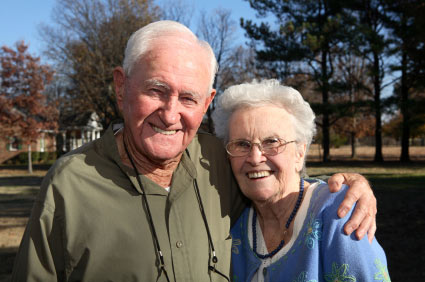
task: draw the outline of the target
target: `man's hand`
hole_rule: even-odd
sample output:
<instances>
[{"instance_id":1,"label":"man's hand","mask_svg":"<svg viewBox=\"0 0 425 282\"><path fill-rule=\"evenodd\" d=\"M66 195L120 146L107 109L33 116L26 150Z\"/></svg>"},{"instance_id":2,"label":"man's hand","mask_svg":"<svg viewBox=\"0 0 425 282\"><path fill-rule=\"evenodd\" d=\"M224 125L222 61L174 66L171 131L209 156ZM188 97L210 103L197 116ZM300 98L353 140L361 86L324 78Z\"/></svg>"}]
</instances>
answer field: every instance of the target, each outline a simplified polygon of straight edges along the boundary
<instances>
[{"instance_id":1,"label":"man's hand","mask_svg":"<svg viewBox=\"0 0 425 282\"><path fill-rule=\"evenodd\" d=\"M356 201L358 201L357 205L350 219L346 224L343 231L349 236L356 229L356 236L360 241L367 232L369 241L372 242L376 229L376 215L377 211L376 204L377 206L376 199L370 186L366 178L359 174L355 173L337 173L329 178L328 183L331 192L336 192L340 190L342 184L347 184L349 187L345 197L338 210L338 216L341 218L347 214Z\"/></svg>"}]
</instances>

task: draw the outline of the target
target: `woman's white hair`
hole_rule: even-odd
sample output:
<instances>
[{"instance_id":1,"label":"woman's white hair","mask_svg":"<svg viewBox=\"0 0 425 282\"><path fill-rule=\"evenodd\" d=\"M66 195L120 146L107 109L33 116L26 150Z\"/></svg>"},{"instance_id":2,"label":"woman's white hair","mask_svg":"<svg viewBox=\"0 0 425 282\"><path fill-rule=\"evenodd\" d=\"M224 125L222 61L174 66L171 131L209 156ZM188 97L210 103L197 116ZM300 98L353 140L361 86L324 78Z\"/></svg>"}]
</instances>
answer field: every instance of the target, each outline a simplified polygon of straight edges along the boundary
<instances>
[{"instance_id":1,"label":"woman's white hair","mask_svg":"<svg viewBox=\"0 0 425 282\"><path fill-rule=\"evenodd\" d=\"M315 115L308 102L306 102L298 91L291 87L281 85L275 78L270 80L254 81L250 83L246 83L232 86L227 89L219 96L217 106L212 115L215 127L215 131L217 136L222 139L225 144L229 141L229 121L233 113L238 109L252 107L258 107L270 105L281 107L288 111L293 117L292 121L295 129L296 141L307 144L307 151L316 132Z\"/></svg>"},{"instance_id":2,"label":"woman's white hair","mask_svg":"<svg viewBox=\"0 0 425 282\"><path fill-rule=\"evenodd\" d=\"M166 20L154 22L141 28L132 34L127 43L124 59L123 66L126 76L130 75L132 68L144 54L151 50L152 43L157 38L168 35L184 34L188 36L198 43L200 47L204 49L210 57L210 67L211 79L210 88L211 90L214 81L215 75L218 70L218 64L211 46L205 41L198 39L194 33L188 28L182 24L174 21ZM171 41L170 44L174 44Z\"/></svg>"}]
</instances>

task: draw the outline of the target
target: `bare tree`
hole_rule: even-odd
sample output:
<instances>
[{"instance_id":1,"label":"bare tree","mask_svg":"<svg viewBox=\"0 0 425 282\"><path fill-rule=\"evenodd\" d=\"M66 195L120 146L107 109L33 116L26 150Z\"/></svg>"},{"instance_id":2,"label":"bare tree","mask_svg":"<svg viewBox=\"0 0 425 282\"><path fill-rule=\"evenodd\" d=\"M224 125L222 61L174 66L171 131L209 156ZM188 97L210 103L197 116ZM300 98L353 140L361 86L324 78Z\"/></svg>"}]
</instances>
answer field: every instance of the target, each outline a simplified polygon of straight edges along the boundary
<instances>
[{"instance_id":1,"label":"bare tree","mask_svg":"<svg viewBox=\"0 0 425 282\"><path fill-rule=\"evenodd\" d=\"M161 19L168 20L173 20L181 23L187 26L190 26L191 22L194 12L194 8L193 4L191 4L184 0L164 0L158 3L161 8Z\"/></svg>"},{"instance_id":2,"label":"bare tree","mask_svg":"<svg viewBox=\"0 0 425 282\"><path fill-rule=\"evenodd\" d=\"M115 102L112 72L113 68L122 64L126 43L130 35L139 28L159 18L159 10L150 0L60 0L54 10L53 15L54 25L41 27L41 35L47 44L46 54L56 64L56 68L65 79L67 85L63 87L66 91L66 105L62 112L66 116L66 112L75 113L83 113L89 111L95 111L100 117L104 127L112 120L119 117L119 111Z\"/></svg>"},{"instance_id":3,"label":"bare tree","mask_svg":"<svg viewBox=\"0 0 425 282\"><path fill-rule=\"evenodd\" d=\"M335 93L335 102L338 106L339 110L335 111L338 115L336 121L333 125L333 130L337 133L345 135L349 134L351 146L351 158L356 158L356 153L357 139L365 136L369 136L373 135L375 127L370 125L375 123L376 119L370 111L370 107L373 103L374 91L374 81L368 70L369 66L366 58L357 56L350 52L338 56L336 68L337 68L336 77L340 82L339 93Z\"/></svg>"},{"instance_id":4,"label":"bare tree","mask_svg":"<svg viewBox=\"0 0 425 282\"><path fill-rule=\"evenodd\" d=\"M231 63L231 56L234 55L235 46L234 44L236 37L237 24L231 17L231 11L225 9L219 8L209 13L201 12L201 14L198 29L199 36L209 43L214 51L218 63L220 67L213 87L219 91L221 90L221 79L220 75L226 67L228 67Z\"/></svg>"},{"instance_id":5,"label":"bare tree","mask_svg":"<svg viewBox=\"0 0 425 282\"><path fill-rule=\"evenodd\" d=\"M239 46L232 49L223 65L224 65L220 72L220 89L224 90L232 85L238 84L251 81L254 79L260 79L266 77L273 77L273 73L267 71L267 69L263 69L259 67L256 58L255 50L249 47Z\"/></svg>"},{"instance_id":6,"label":"bare tree","mask_svg":"<svg viewBox=\"0 0 425 282\"><path fill-rule=\"evenodd\" d=\"M234 45L236 35L237 25L235 21L231 17L231 12L232 11L220 8L210 12L212 13L201 12L200 20L198 26L198 36L208 42L211 46L214 52L219 65L219 69L214 82L213 88L216 88L218 95L223 89L223 74L228 73L228 69L232 62L231 57L234 53L235 48ZM214 101L212 102L207 112L208 126L209 131L212 132L213 130L211 114L215 107Z\"/></svg>"}]
</instances>

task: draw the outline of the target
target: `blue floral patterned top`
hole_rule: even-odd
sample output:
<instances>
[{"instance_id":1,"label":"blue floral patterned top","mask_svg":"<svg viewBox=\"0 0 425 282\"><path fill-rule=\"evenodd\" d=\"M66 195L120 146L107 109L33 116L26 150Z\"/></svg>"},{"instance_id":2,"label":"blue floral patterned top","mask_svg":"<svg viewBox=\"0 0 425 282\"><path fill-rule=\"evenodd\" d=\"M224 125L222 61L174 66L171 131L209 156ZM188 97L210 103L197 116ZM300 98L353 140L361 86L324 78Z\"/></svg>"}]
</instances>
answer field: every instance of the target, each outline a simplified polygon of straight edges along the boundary
<instances>
[{"instance_id":1,"label":"blue floral patterned top","mask_svg":"<svg viewBox=\"0 0 425 282\"><path fill-rule=\"evenodd\" d=\"M294 229L293 234L297 234L297 238L292 238L290 246L279 259L264 269L260 275L264 275L264 281L316 282L323 281L380 281L389 282L390 278L388 273L385 253L375 238L371 245L366 236L358 242L354 234L347 236L343 233L343 226L351 216L352 210L345 218L341 219L337 216L337 210L345 195L347 186L337 193L330 193L327 184L320 183L313 191L309 203L305 199L302 205L306 205L304 214L298 214L295 220L300 222L298 231ZM247 208L231 230L233 240L232 253L232 259L233 281L237 282L246 281L251 281L262 262L253 252L248 239L249 214L250 208Z\"/></svg>"}]
</instances>

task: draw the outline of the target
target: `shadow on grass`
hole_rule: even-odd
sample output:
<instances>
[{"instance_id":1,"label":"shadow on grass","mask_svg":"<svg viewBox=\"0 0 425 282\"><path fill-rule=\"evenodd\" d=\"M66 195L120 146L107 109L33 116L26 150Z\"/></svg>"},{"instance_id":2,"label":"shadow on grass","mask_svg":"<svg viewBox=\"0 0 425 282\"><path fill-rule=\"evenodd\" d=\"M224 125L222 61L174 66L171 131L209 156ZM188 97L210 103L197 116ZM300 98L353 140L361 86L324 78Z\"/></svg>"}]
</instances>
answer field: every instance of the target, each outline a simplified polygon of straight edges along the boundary
<instances>
[{"instance_id":1,"label":"shadow on grass","mask_svg":"<svg viewBox=\"0 0 425 282\"><path fill-rule=\"evenodd\" d=\"M2 169L11 170L9 169L16 170L21 170L24 172L26 172L28 170L28 166L26 165L0 165L0 170ZM51 166L51 164L33 164L33 170L45 170L47 171Z\"/></svg>"},{"instance_id":2,"label":"shadow on grass","mask_svg":"<svg viewBox=\"0 0 425 282\"><path fill-rule=\"evenodd\" d=\"M425 233L425 175L384 177L377 175L372 175L368 178L371 183L375 193L378 203L378 207L377 222L378 228L376 236L386 252L388 261L389 272L393 281L425 281L425 242L423 237Z\"/></svg>"},{"instance_id":3,"label":"shadow on grass","mask_svg":"<svg viewBox=\"0 0 425 282\"><path fill-rule=\"evenodd\" d=\"M10 281L14 260L17 252L17 248L0 248L0 282L3 282Z\"/></svg>"},{"instance_id":4,"label":"shadow on grass","mask_svg":"<svg viewBox=\"0 0 425 282\"><path fill-rule=\"evenodd\" d=\"M38 193L42 178L43 177L31 176L11 176L7 177L0 177L0 218L16 218L12 221L3 222L0 228L5 229L25 226L21 219L29 218L35 197ZM17 248L0 247L0 282L9 281L12 270L15 257L17 252Z\"/></svg>"},{"instance_id":5,"label":"shadow on grass","mask_svg":"<svg viewBox=\"0 0 425 282\"><path fill-rule=\"evenodd\" d=\"M8 176L4 177L0 177L0 187L3 186L40 186L41 183L43 178L42 176Z\"/></svg>"},{"instance_id":6,"label":"shadow on grass","mask_svg":"<svg viewBox=\"0 0 425 282\"><path fill-rule=\"evenodd\" d=\"M29 217L34 200L39 190L40 185L43 177L31 176L27 176L25 177L0 177L0 217Z\"/></svg>"},{"instance_id":7,"label":"shadow on grass","mask_svg":"<svg viewBox=\"0 0 425 282\"><path fill-rule=\"evenodd\" d=\"M330 161L325 163L321 162L311 161L307 161L306 166L309 167L347 167L385 167L392 168L399 167L420 168L424 168L425 164L425 161L412 161L408 163L403 163L399 161L394 161L376 162L372 161L354 160L348 161Z\"/></svg>"},{"instance_id":8,"label":"shadow on grass","mask_svg":"<svg viewBox=\"0 0 425 282\"><path fill-rule=\"evenodd\" d=\"M3 200L3 196L4 195L0 194L0 206L1 204L0 213L0 217L29 217L30 215L34 200L34 197L28 199L12 200L14 201L7 200Z\"/></svg>"}]
</instances>

